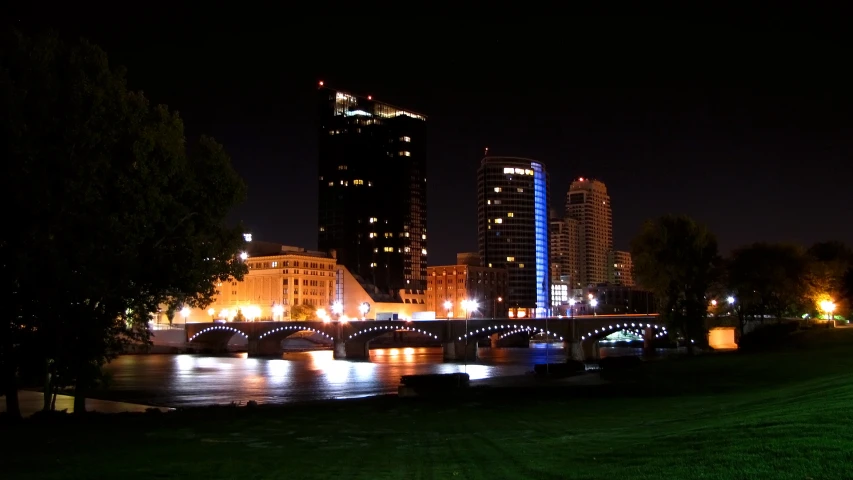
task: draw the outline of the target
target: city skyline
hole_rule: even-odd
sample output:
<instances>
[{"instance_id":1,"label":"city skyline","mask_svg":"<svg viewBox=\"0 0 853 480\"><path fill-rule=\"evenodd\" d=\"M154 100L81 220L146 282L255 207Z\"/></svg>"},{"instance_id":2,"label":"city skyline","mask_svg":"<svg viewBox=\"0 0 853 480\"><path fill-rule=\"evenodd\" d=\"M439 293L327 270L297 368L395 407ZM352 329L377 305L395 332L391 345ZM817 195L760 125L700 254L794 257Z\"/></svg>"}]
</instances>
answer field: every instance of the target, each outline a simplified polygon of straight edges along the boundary
<instances>
[{"instance_id":1,"label":"city skyline","mask_svg":"<svg viewBox=\"0 0 853 480\"><path fill-rule=\"evenodd\" d=\"M113 65L127 66L129 87L143 90L153 103L164 103L181 112L191 136L206 132L221 140L249 187L248 201L232 214L260 239L316 249L318 207L303 201L318 196L313 90L318 80L427 114L431 122L427 145L430 265L453 264L456 252L476 250L476 168L486 146L493 155L534 157L548 165L552 187L550 206L557 209L572 179L583 176L604 180L617 207L613 220L614 250L626 250L644 220L666 213L685 213L708 225L718 235L723 253L756 240L807 244L831 238L853 243L853 223L846 208L846 178L824 173L844 170L851 151L851 93L832 81L803 86L734 58L711 69L700 54L689 64L680 63L678 79L665 52L654 58L600 56L596 49L575 58L571 77L546 65L534 70L523 58L528 49L553 53L573 42L527 23L518 27L531 35L521 42L500 35L451 51L414 39L387 47L394 69L367 69L361 59L329 56L342 42L333 32L309 43L259 30L224 36L200 22L163 23L155 32L124 23L106 23L67 16L39 17L33 28L53 27L66 37L84 36L105 48ZM270 63L266 45L287 49L286 62ZM278 222L271 205L300 205ZM713 25L691 25L693 32L716 31ZM746 68L755 74L733 77L726 72ZM814 178L808 194L801 194L807 177ZM442 66L458 60L462 67L451 71ZM469 64L460 60L475 53L480 61ZM487 75L490 66L502 74Z\"/></svg>"}]
</instances>

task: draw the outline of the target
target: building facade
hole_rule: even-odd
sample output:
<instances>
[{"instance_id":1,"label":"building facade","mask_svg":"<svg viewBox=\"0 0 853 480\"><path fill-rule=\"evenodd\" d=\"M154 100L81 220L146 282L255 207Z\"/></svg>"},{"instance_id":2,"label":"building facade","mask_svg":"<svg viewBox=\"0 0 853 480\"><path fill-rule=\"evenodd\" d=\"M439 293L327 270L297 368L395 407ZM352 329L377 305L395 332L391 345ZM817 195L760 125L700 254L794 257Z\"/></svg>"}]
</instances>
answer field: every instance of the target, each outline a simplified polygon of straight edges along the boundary
<instances>
[{"instance_id":1,"label":"building facade","mask_svg":"<svg viewBox=\"0 0 853 480\"><path fill-rule=\"evenodd\" d=\"M514 315L539 316L547 315L550 304L548 214L549 181L544 165L540 162L523 158L490 156L482 159L478 174L478 233L479 253L485 267L505 269L508 275L507 312Z\"/></svg>"},{"instance_id":2,"label":"building facade","mask_svg":"<svg viewBox=\"0 0 853 480\"><path fill-rule=\"evenodd\" d=\"M505 269L458 264L454 265L428 267L426 299L426 310L435 312L437 318L463 318L467 315L479 318L501 318L506 317L508 313L505 300L507 296L508 277ZM478 302L476 311L466 312L462 307L465 300ZM445 308L449 302L450 309Z\"/></svg>"},{"instance_id":3,"label":"building facade","mask_svg":"<svg viewBox=\"0 0 853 480\"><path fill-rule=\"evenodd\" d=\"M370 97L358 96L323 86L322 81L318 91L319 127L319 191L318 246L321 251L335 251L339 263L384 291L393 292L403 289L424 289L426 282L427 248L426 153L426 116L377 101Z\"/></svg>"},{"instance_id":4,"label":"building facade","mask_svg":"<svg viewBox=\"0 0 853 480\"><path fill-rule=\"evenodd\" d=\"M552 282L557 281L565 282L569 285L580 286L579 277L579 256L580 258L578 224L576 220L569 218L555 218L550 221L549 229L551 264L551 274Z\"/></svg>"},{"instance_id":5,"label":"building facade","mask_svg":"<svg viewBox=\"0 0 853 480\"><path fill-rule=\"evenodd\" d=\"M612 226L612 215L610 199L605 185L597 180L581 178L571 183L567 196L566 207L566 217L577 221L579 262L578 282L584 287L606 283L608 279L608 253L613 249Z\"/></svg>"},{"instance_id":6,"label":"building facade","mask_svg":"<svg viewBox=\"0 0 853 480\"><path fill-rule=\"evenodd\" d=\"M608 277L608 283L615 285L619 285L629 287L635 286L633 275L633 266L631 253L626 251L610 251L608 257L608 266L609 270Z\"/></svg>"},{"instance_id":7,"label":"building facade","mask_svg":"<svg viewBox=\"0 0 853 480\"><path fill-rule=\"evenodd\" d=\"M301 305L309 306L311 310L325 308L334 301L336 289L336 258L324 252L311 251L301 248L263 242L251 242L248 246L246 262L248 270L242 281L231 280L217 283L217 292L211 305L206 309L193 309L180 321L193 322L242 319L250 321L289 320L292 316L292 308Z\"/></svg>"}]
</instances>

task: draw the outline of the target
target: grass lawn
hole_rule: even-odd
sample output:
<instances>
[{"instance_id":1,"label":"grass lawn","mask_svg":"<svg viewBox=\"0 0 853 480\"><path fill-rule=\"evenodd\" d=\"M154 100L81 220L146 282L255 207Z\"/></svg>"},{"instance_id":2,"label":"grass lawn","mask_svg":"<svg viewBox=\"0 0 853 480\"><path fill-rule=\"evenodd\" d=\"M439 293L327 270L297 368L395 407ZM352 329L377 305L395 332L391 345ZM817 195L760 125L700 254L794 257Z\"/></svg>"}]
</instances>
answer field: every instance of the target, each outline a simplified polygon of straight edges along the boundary
<instances>
[{"instance_id":1,"label":"grass lawn","mask_svg":"<svg viewBox=\"0 0 853 480\"><path fill-rule=\"evenodd\" d=\"M850 479L853 472L853 328L800 333L791 347L780 352L722 354L649 363L637 374L607 386L478 392L462 399L435 401L383 398L283 407L197 409L175 413L105 416L0 426L0 478L7 479L179 479L399 479L543 479Z\"/></svg>"}]
</instances>

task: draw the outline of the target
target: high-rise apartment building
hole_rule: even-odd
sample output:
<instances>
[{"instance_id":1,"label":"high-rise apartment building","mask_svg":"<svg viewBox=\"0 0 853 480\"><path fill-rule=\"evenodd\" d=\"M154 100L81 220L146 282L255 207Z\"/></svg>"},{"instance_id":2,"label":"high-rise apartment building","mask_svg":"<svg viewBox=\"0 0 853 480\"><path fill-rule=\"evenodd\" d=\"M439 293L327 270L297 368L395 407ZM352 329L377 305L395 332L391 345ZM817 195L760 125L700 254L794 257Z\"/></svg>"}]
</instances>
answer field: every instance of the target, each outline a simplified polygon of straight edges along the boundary
<instances>
[{"instance_id":1,"label":"high-rise apartment building","mask_svg":"<svg viewBox=\"0 0 853 480\"><path fill-rule=\"evenodd\" d=\"M608 279L608 253L613 249L612 228L612 215L610 199L605 185L601 181L585 178L580 178L571 184L567 195L566 210L566 216L577 222L579 245L579 281L582 287L606 283Z\"/></svg>"},{"instance_id":2,"label":"high-rise apartment building","mask_svg":"<svg viewBox=\"0 0 853 480\"><path fill-rule=\"evenodd\" d=\"M608 282L613 285L619 285L629 287L633 287L635 284L633 277L633 266L631 253L626 251L610 251L608 257Z\"/></svg>"},{"instance_id":3,"label":"high-rise apartment building","mask_svg":"<svg viewBox=\"0 0 853 480\"><path fill-rule=\"evenodd\" d=\"M570 218L552 218L550 222L549 235L550 239L551 273L552 281L560 281L565 282L574 288L579 286L578 278L579 272L579 241L578 222Z\"/></svg>"},{"instance_id":4,"label":"high-rise apartment building","mask_svg":"<svg viewBox=\"0 0 853 480\"><path fill-rule=\"evenodd\" d=\"M321 81L318 91L319 125L319 224L318 245L321 250L337 252L337 262L387 293L402 289L425 289L427 258L426 147L426 116L365 97L325 87Z\"/></svg>"},{"instance_id":5,"label":"high-rise apartment building","mask_svg":"<svg viewBox=\"0 0 853 480\"><path fill-rule=\"evenodd\" d=\"M506 305L508 315L519 317L542 316L547 314L549 307L549 262L548 207L549 181L544 165L540 162L524 158L491 156L483 158L478 173L478 231L479 251L484 267L506 269L508 273L508 287Z\"/></svg>"}]
</instances>

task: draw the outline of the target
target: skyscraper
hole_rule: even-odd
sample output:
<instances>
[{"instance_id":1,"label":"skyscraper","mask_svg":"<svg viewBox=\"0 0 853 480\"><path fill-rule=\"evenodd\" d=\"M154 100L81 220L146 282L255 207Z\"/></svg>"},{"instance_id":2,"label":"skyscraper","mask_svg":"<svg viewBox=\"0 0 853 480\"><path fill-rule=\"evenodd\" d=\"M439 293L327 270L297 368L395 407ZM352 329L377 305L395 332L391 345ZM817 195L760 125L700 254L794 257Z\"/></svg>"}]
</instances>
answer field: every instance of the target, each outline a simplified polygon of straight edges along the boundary
<instances>
[{"instance_id":1,"label":"skyscraper","mask_svg":"<svg viewBox=\"0 0 853 480\"><path fill-rule=\"evenodd\" d=\"M579 281L582 287L601 284L608 282L608 252L613 249L612 230L612 216L610 200L606 187L603 183L597 180L580 178L571 184L567 197L566 208L566 216L576 221L578 226L579 250Z\"/></svg>"},{"instance_id":2,"label":"skyscraper","mask_svg":"<svg viewBox=\"0 0 853 480\"><path fill-rule=\"evenodd\" d=\"M508 289L506 306L509 315L521 317L546 315L549 306L549 270L548 208L549 180L543 164L534 160L512 157L484 157L478 171L478 238L480 255L486 267L503 268L508 271Z\"/></svg>"},{"instance_id":3,"label":"skyscraper","mask_svg":"<svg viewBox=\"0 0 853 480\"><path fill-rule=\"evenodd\" d=\"M579 287L578 277L579 273L579 241L578 222L570 218L551 218L550 223L549 235L550 241L551 269L551 277L553 281L565 281L574 288Z\"/></svg>"},{"instance_id":4,"label":"skyscraper","mask_svg":"<svg viewBox=\"0 0 853 480\"><path fill-rule=\"evenodd\" d=\"M318 246L322 251L336 250L338 262L387 293L406 288L425 289L427 257L426 202L426 116L365 97L325 87L321 81L318 90L319 126L319 219Z\"/></svg>"}]
</instances>

